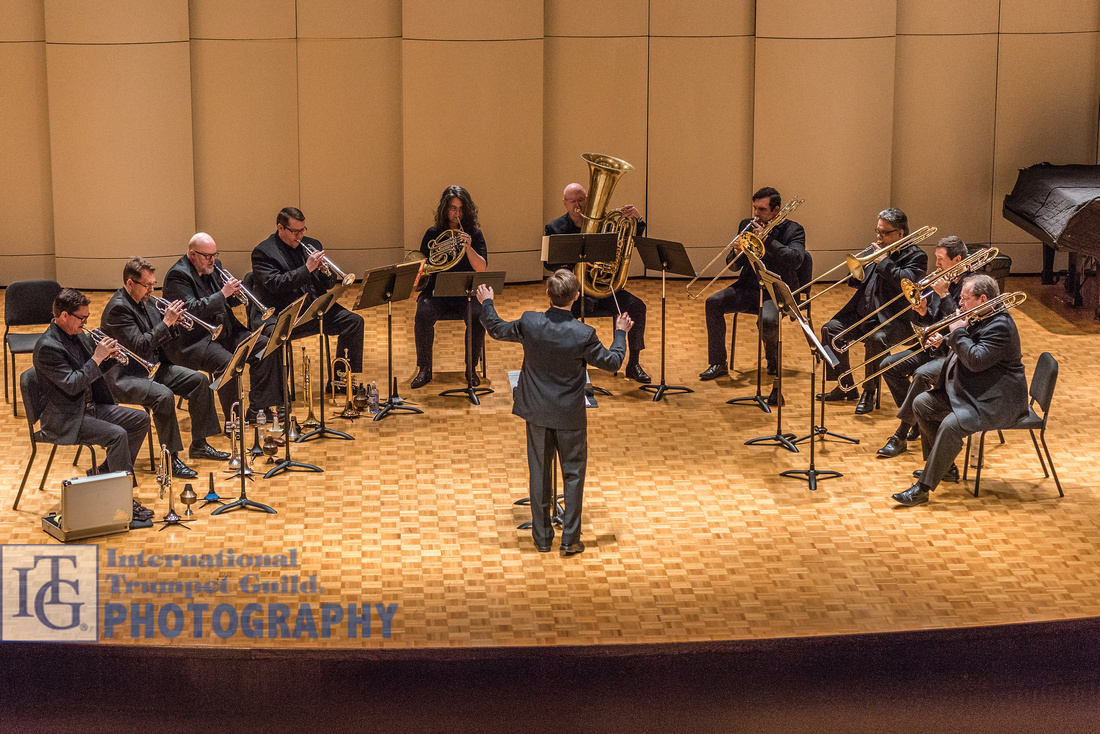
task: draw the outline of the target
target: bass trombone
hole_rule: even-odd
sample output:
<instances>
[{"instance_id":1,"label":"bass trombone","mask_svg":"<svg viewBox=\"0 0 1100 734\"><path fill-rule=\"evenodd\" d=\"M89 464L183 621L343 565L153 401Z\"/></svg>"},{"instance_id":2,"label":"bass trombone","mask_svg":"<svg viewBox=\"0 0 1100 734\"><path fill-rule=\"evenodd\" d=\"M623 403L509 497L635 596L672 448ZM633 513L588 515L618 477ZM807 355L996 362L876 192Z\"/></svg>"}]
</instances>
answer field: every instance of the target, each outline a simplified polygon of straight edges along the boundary
<instances>
[{"instance_id":1,"label":"bass trombone","mask_svg":"<svg viewBox=\"0 0 1100 734\"><path fill-rule=\"evenodd\" d=\"M186 311L180 314L179 323L184 329L190 331L197 325L209 332L212 340L216 340L222 331L222 324L212 325L202 320ZM172 303L164 298L156 296L151 296L151 300L159 311L163 314Z\"/></svg>"},{"instance_id":2,"label":"bass trombone","mask_svg":"<svg viewBox=\"0 0 1100 734\"><path fill-rule=\"evenodd\" d=\"M238 291L262 313L261 319L265 320L271 317L275 311L274 307L267 307L241 283ZM220 266L215 265L216 270L226 283L233 278L230 272Z\"/></svg>"},{"instance_id":3,"label":"bass trombone","mask_svg":"<svg viewBox=\"0 0 1100 734\"><path fill-rule=\"evenodd\" d=\"M127 365L132 359L142 366L147 371L149 379L153 377L160 365L159 361L155 363L144 360L134 352L126 347L116 340L116 346L111 355L120 365ZM105 340L110 338L100 328L90 329L86 326L82 326L83 330L92 337L97 346Z\"/></svg>"},{"instance_id":4,"label":"bass trombone","mask_svg":"<svg viewBox=\"0 0 1100 734\"><path fill-rule=\"evenodd\" d=\"M346 274L337 267L333 261L326 256L322 256L321 263L319 269L327 276L339 278L344 285L349 285L355 281L355 273L350 273ZM302 241L301 244L308 256L311 255L319 250Z\"/></svg>"}]
</instances>

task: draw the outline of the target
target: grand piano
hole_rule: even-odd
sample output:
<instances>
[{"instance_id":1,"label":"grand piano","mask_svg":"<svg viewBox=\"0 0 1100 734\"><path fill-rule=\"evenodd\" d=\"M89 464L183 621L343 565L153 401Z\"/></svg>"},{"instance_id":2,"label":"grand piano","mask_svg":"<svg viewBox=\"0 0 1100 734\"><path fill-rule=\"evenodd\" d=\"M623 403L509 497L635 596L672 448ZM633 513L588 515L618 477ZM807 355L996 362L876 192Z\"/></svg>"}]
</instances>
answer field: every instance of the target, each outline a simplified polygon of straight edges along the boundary
<instances>
[{"instance_id":1,"label":"grand piano","mask_svg":"<svg viewBox=\"0 0 1100 734\"><path fill-rule=\"evenodd\" d=\"M1083 305L1082 289L1087 275L1095 275L1097 263L1100 259L1100 165L1056 165L1041 163L1021 170L1012 192L1004 198L1003 216L1042 242L1044 246L1042 275L1044 284L1056 282L1053 266L1055 251L1067 251L1071 257L1065 285L1066 292L1071 295L1075 306ZM1097 302L1093 304L1095 317L1100 319L1100 288L1096 288Z\"/></svg>"}]
</instances>

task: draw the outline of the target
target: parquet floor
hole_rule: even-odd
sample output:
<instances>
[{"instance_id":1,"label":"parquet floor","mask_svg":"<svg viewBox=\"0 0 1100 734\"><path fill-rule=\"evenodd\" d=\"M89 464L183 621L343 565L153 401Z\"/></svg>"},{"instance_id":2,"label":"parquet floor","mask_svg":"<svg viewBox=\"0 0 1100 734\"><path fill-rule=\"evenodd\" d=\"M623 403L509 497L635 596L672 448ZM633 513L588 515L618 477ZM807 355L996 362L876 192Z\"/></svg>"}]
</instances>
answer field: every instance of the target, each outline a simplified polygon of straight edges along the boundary
<instances>
[{"instance_id":1,"label":"parquet floor","mask_svg":"<svg viewBox=\"0 0 1100 734\"><path fill-rule=\"evenodd\" d=\"M1029 292L1029 300L1016 311L1029 378L1039 353L1049 350L1062 365L1048 437L1067 497L1059 499L1052 479L1044 479L1027 436L1013 433L1003 447L990 439L981 498L970 495L971 483L941 485L928 506L895 508L888 495L910 486L910 471L921 466L918 450L889 461L874 456L895 426L892 402L869 416L854 416L854 404L828 408L828 427L861 443L819 442L815 466L844 472L810 492L807 483L778 473L809 466L808 443L797 454L772 446L745 446L746 439L775 434L777 415L724 401L754 392L756 328L751 319L741 318L735 377L702 384L695 377L706 365L703 302L684 298L682 284L669 284L667 381L696 390L657 402L622 377L593 371L593 380L615 393L590 412L590 455L584 517L585 554L568 559L535 551L528 532L515 529L530 514L512 501L526 495L524 424L510 414L507 373L522 363L519 345L488 343L490 395L478 406L436 393L461 384L462 329L444 322L437 331L436 380L423 390L408 390L414 367L411 302L396 305L394 359L402 393L426 412L373 422L332 420L357 439L293 445L293 458L320 465L324 474L294 472L249 485L249 496L277 508L275 516L243 511L215 517L201 509L190 531L145 529L100 540L100 604L253 604L266 610L262 637L212 635L208 619L203 637L193 637L190 616L182 634L130 640L129 624L117 628L115 643L165 645L444 647L707 641L985 625L1100 615L1100 491L1096 490L1100 325L1058 303L1061 287L1040 287L1036 278L1012 278L1008 287ZM194 597L111 588L102 566L110 549L120 554L213 554L231 549L238 555L297 553L299 567L282 573L316 579L318 590L241 590L241 583L280 580L279 568L114 568L131 582L225 581L225 590ZM0 543L54 543L40 528L39 517L57 501L74 449L61 449L45 493L28 492L17 512L10 509L29 451L25 422L7 410L0 419ZM810 358L800 333L786 327L784 432L808 433ZM316 637L296 615L308 605L320 627L320 605L372 605L371 636L350 638L341 624ZM656 380L660 377L660 280L633 281L628 286L650 304L644 365ZM366 311L368 378L384 383L386 366L385 310ZM544 305L541 285L509 286L496 303L505 319ZM162 515L167 509L145 459L138 467L138 498ZM215 463L197 462L199 496L205 493L207 471L216 471L218 493L235 498L238 486ZM833 313L847 294L838 289L815 304L815 323ZM290 609L288 639L266 615L282 603ZM397 605L386 637L375 605ZM110 294L94 293L93 323ZM610 319L596 323L603 339L610 338ZM316 339L307 344L317 371ZM294 411L301 421L306 412L302 398ZM40 457L30 480L36 481L45 459Z\"/></svg>"}]
</instances>

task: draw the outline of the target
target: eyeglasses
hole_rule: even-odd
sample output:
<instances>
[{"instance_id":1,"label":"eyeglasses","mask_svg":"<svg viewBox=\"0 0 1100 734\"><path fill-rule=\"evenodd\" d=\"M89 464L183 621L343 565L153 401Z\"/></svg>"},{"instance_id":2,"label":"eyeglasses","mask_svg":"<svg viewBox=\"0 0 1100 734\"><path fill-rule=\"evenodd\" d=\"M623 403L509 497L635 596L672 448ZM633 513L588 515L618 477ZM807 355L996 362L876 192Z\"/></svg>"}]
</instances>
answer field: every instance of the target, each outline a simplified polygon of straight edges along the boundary
<instances>
[{"instance_id":1,"label":"eyeglasses","mask_svg":"<svg viewBox=\"0 0 1100 734\"><path fill-rule=\"evenodd\" d=\"M80 316L74 313L70 312L65 312L71 317L75 319L82 324L88 321L90 317L90 313Z\"/></svg>"},{"instance_id":2,"label":"eyeglasses","mask_svg":"<svg viewBox=\"0 0 1100 734\"><path fill-rule=\"evenodd\" d=\"M149 283L139 281L135 281L131 278L129 282L130 282L147 290L151 290L155 289L156 285L156 281Z\"/></svg>"},{"instance_id":3,"label":"eyeglasses","mask_svg":"<svg viewBox=\"0 0 1100 734\"><path fill-rule=\"evenodd\" d=\"M296 236L304 234L307 231L308 227L303 227L299 229L295 229L287 227L284 225L279 225L281 226L292 235Z\"/></svg>"},{"instance_id":4,"label":"eyeglasses","mask_svg":"<svg viewBox=\"0 0 1100 734\"><path fill-rule=\"evenodd\" d=\"M196 255L205 259L214 259L218 256L218 252L208 253L204 253L196 251L195 251Z\"/></svg>"},{"instance_id":5,"label":"eyeglasses","mask_svg":"<svg viewBox=\"0 0 1100 734\"><path fill-rule=\"evenodd\" d=\"M885 236L901 231L897 229L893 229L885 230L876 228L876 234L881 237L885 237Z\"/></svg>"}]
</instances>

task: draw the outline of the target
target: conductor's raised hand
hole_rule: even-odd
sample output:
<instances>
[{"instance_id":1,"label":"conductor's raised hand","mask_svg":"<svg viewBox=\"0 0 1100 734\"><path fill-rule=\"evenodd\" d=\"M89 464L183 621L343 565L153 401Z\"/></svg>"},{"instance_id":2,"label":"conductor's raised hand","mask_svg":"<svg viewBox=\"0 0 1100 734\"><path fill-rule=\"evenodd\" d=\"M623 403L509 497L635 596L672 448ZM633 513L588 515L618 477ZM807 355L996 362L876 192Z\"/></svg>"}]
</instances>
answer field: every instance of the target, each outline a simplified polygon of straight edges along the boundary
<instances>
[{"instance_id":1,"label":"conductor's raised hand","mask_svg":"<svg viewBox=\"0 0 1100 734\"><path fill-rule=\"evenodd\" d=\"M633 320L627 312L623 312L616 318L615 325L616 329L629 332L634 324Z\"/></svg>"},{"instance_id":2,"label":"conductor's raised hand","mask_svg":"<svg viewBox=\"0 0 1100 734\"><path fill-rule=\"evenodd\" d=\"M476 295L480 303L482 303L486 300L491 300L494 296L493 288L487 284L481 282L476 291Z\"/></svg>"}]
</instances>

